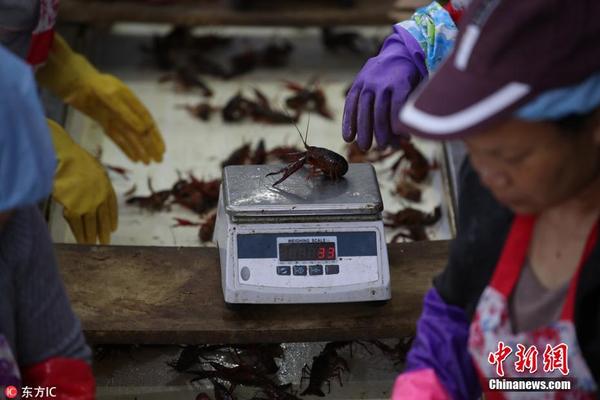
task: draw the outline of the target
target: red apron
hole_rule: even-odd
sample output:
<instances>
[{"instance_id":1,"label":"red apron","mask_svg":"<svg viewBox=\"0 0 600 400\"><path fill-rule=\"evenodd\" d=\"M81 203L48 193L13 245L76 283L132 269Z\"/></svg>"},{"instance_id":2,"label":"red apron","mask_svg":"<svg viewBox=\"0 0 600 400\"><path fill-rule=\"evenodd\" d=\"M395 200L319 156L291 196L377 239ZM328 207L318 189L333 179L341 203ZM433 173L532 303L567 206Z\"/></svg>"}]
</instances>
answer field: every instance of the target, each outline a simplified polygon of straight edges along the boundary
<instances>
[{"instance_id":1,"label":"red apron","mask_svg":"<svg viewBox=\"0 0 600 400\"><path fill-rule=\"evenodd\" d=\"M40 10L38 23L32 34L31 44L26 59L29 64L36 67L44 64L48 57L49 51L51 47L54 35L54 29L57 13L59 0L40 0Z\"/></svg>"},{"instance_id":2,"label":"red apron","mask_svg":"<svg viewBox=\"0 0 600 400\"><path fill-rule=\"evenodd\" d=\"M572 381L570 391L542 392L510 392L490 391L485 393L486 399L596 399L597 385L582 355L577 339L573 320L576 288L580 271L596 243L598 232L597 224L589 236L577 270L570 282L566 299L559 320L548 325L528 332L513 334L509 316L508 300L518 280L526 258L535 222L535 217L521 216L515 218L501 256L490 283L481 295L470 329L468 348L480 377L483 390L488 389L488 378L522 378L551 378L568 379Z\"/></svg>"}]
</instances>

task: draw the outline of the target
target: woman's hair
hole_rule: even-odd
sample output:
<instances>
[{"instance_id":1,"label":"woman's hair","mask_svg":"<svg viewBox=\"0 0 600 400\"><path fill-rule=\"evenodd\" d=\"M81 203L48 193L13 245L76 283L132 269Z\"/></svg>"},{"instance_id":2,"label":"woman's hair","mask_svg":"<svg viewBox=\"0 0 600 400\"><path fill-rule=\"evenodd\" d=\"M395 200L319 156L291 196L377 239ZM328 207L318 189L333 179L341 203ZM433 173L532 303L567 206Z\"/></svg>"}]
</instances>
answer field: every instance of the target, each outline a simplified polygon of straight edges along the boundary
<instances>
[{"instance_id":1,"label":"woman's hair","mask_svg":"<svg viewBox=\"0 0 600 400\"><path fill-rule=\"evenodd\" d=\"M598 113L600 109L596 109L584 114L571 114L558 120L552 121L558 128L561 133L568 135L578 134L586 131L596 118Z\"/></svg>"}]
</instances>

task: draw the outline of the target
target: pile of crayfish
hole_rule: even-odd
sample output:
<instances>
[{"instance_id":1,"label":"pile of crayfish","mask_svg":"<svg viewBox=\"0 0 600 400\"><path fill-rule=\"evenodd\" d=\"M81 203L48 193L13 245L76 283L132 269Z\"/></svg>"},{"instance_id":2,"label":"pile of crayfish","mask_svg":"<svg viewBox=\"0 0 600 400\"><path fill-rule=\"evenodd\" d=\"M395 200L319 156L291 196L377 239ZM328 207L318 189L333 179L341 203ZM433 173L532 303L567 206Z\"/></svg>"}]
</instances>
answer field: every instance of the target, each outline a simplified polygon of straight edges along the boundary
<instances>
[{"instance_id":1,"label":"pile of crayfish","mask_svg":"<svg viewBox=\"0 0 600 400\"><path fill-rule=\"evenodd\" d=\"M151 194L147 196L133 196L134 188L128 192L130 195L126 201L127 204L134 205L153 212L169 210L173 204L177 204L194 212L195 213L204 217L202 221L198 222L193 222L185 219L175 218L176 222L175 226L200 226L199 237L202 242L211 241L217 214L214 210L218 202L221 179L207 180L200 180L190 173L187 179L180 177L170 189L154 191L150 177L148 180L148 188Z\"/></svg>"},{"instance_id":2,"label":"pile of crayfish","mask_svg":"<svg viewBox=\"0 0 600 400\"><path fill-rule=\"evenodd\" d=\"M281 344L250 344L246 345L207 345L185 346L178 358L168 364L178 372L183 372L193 375L192 382L201 381L208 381L212 383L215 400L228 399L235 399L235 389L239 386L249 387L257 389L257 394L251 400L299 400L290 383L280 384L276 376L279 371L279 364L284 360L284 350ZM312 366L305 365L302 370L301 387L305 380L310 381L300 396L311 395L326 396L322 389L324 384L330 385L330 380L336 378L342 386L341 373L349 371L348 362L338 354L338 350L345 347L352 346L352 341L327 343L322 351L313 358ZM207 393L203 392L198 395L197 399L203 399L207 400L211 398Z\"/></svg>"},{"instance_id":3,"label":"pile of crayfish","mask_svg":"<svg viewBox=\"0 0 600 400\"><path fill-rule=\"evenodd\" d=\"M216 219L216 207L218 203L221 179L202 180L190 173L185 178L178 172L178 179L170 188L157 191L153 188L152 182L149 177L147 183L150 194L146 196L133 196L136 190L135 186L125 194L127 204L137 206L142 209L152 212L169 211L173 205L179 205L202 217L200 222L182 218L174 218L174 227L199 227L199 239L204 243L212 240ZM301 154L301 150L292 146L279 146L267 150L264 139L261 139L254 149L250 143L245 143L231 153L221 164L222 168L232 165L264 164L278 162L292 162L297 159L297 155ZM109 166L113 169L118 167Z\"/></svg>"},{"instance_id":4,"label":"pile of crayfish","mask_svg":"<svg viewBox=\"0 0 600 400\"><path fill-rule=\"evenodd\" d=\"M285 87L293 93L285 99L285 105L289 111L285 109L277 109L260 89L253 88L253 97L248 96L239 91L230 98L224 106L214 106L204 100L194 105L190 104L183 105L178 107L184 108L194 117L204 121L210 120L213 113L220 111L224 123L237 123L249 120L255 122L267 124L293 124L297 123L301 115L306 112L310 113L314 112L328 119L333 119L333 115L328 106L325 91L315 82L311 82L305 86L291 81L285 81ZM162 79L174 79L178 87L198 87L206 97L212 96L212 91L200 80L184 73L185 70L177 69L175 75L169 75Z\"/></svg>"},{"instance_id":5,"label":"pile of crayfish","mask_svg":"<svg viewBox=\"0 0 600 400\"><path fill-rule=\"evenodd\" d=\"M250 387L259 390L252 400L300 400L291 390L291 384L283 385L277 382L275 376L279 370L277 359L283 359L284 355L283 347L279 344L249 344L247 345L207 345L185 346L177 359L168 364L175 370L193 375L191 382L208 381L213 385L214 400L232 400L236 399L235 391L238 386ZM198 394L197 399L212 399L206 392Z\"/></svg>"},{"instance_id":6,"label":"pile of crayfish","mask_svg":"<svg viewBox=\"0 0 600 400\"><path fill-rule=\"evenodd\" d=\"M228 62L216 61L215 51L222 51L229 47L234 40L232 38L210 34L201 36L193 35L189 27L177 26L163 37L154 36L151 46L147 46L141 49L153 56L155 62L160 69L167 70L183 67L188 69L195 75L208 75L224 79L230 79L250 72L259 67L270 68L280 68L286 66L295 47L290 42L284 39L274 39L260 48L247 48L236 54L231 55Z\"/></svg>"},{"instance_id":7,"label":"pile of crayfish","mask_svg":"<svg viewBox=\"0 0 600 400\"><path fill-rule=\"evenodd\" d=\"M306 364L302 368L298 392L293 391L291 383L281 383L280 365L285 363L285 351L281 344L210 345L184 346L178 358L167 364L176 371L192 375L191 382L205 381L212 384L213 396L206 392L198 393L196 400L208 400L239 399L236 389L240 386L257 390L251 400L300 400L299 396L315 396L322 397L331 392L331 381L336 381L343 387L342 375L350 372L349 361L340 354L342 350L353 358L353 345L359 345L370 355L377 354L372 350L377 350L392 361L395 366L400 367L404 362L413 339L412 335L400 339L397 344L391 345L378 340L364 341L339 341L326 343L322 350L313 358L310 365Z\"/></svg>"},{"instance_id":8,"label":"pile of crayfish","mask_svg":"<svg viewBox=\"0 0 600 400\"><path fill-rule=\"evenodd\" d=\"M384 150L372 150L364 153L355 142L348 146L347 155L350 162L362 162L377 163L399 154L400 156L392 165L390 169L393 176L397 177L394 194L414 203L419 203L422 199L422 192L420 185L426 182L431 171L438 168L436 162L430 163L421 151L420 152L411 140L401 140L398 147ZM391 243L401 239L408 239L414 241L429 240L425 228L438 222L441 217L441 209L438 205L432 213L428 214L413 208L406 208L394 214L388 213L384 214L384 222L387 227L403 229L392 237Z\"/></svg>"}]
</instances>

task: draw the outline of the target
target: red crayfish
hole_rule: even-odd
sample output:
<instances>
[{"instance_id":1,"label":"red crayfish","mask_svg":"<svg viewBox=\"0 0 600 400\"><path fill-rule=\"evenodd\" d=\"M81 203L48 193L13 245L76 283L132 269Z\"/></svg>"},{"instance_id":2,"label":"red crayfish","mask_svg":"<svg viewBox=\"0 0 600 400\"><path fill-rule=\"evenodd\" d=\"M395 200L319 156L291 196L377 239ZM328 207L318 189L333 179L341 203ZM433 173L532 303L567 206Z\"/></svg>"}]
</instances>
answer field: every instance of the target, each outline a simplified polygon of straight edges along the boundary
<instances>
[{"instance_id":1,"label":"red crayfish","mask_svg":"<svg viewBox=\"0 0 600 400\"><path fill-rule=\"evenodd\" d=\"M437 206L431 214L427 214L419 210L411 208L406 208L401 210L396 213L384 213L384 224L386 227L397 228L404 228L408 230L409 234L401 232L395 235L390 241L393 242L400 238L406 238L415 241L429 240L425 231L425 226L431 226L438 222L441 218L441 207Z\"/></svg>"},{"instance_id":2,"label":"red crayfish","mask_svg":"<svg viewBox=\"0 0 600 400\"><path fill-rule=\"evenodd\" d=\"M285 83L287 88L296 93L286 99L286 104L290 109L295 110L298 114L304 111L313 111L328 119L333 119L333 114L328 108L325 94L322 88L313 80L308 85L304 86L298 83L287 81Z\"/></svg>"},{"instance_id":3,"label":"red crayfish","mask_svg":"<svg viewBox=\"0 0 600 400\"><path fill-rule=\"evenodd\" d=\"M400 140L400 146L403 151L403 155L399 159L392 167L393 171L397 168L403 160L407 160L410 165L406 173L414 182L421 183L426 179L430 170L435 168L435 165L431 165L425 157L414 145L410 140Z\"/></svg>"},{"instance_id":4,"label":"red crayfish","mask_svg":"<svg viewBox=\"0 0 600 400\"><path fill-rule=\"evenodd\" d=\"M299 154L299 158L285 167L278 171L269 173L265 176L277 175L283 172L283 176L272 185L275 186L287 179L287 178L300 169L307 163L311 165L312 169L310 176L314 176L319 173L331 179L336 180L340 179L348 170L348 163L343 156L328 149L314 146L308 146L306 141L308 134L309 122L307 125L306 137L302 137L302 133L298 130L306 151Z\"/></svg>"},{"instance_id":5,"label":"red crayfish","mask_svg":"<svg viewBox=\"0 0 600 400\"><path fill-rule=\"evenodd\" d=\"M174 72L170 73L159 78L159 82L174 81L176 91L188 91L194 88L198 88L204 97L212 97L214 93L212 89L202 80L196 76L195 72L188 66L181 66L176 68Z\"/></svg>"},{"instance_id":6,"label":"red crayfish","mask_svg":"<svg viewBox=\"0 0 600 400\"><path fill-rule=\"evenodd\" d=\"M127 204L134 204L138 206L143 209L147 209L151 211L161 211L169 206L165 204L171 195L171 190L163 190L155 192L152 186L151 180L152 179L148 178L147 183L149 189L151 193L149 196L137 196L128 198L126 201Z\"/></svg>"},{"instance_id":7,"label":"red crayfish","mask_svg":"<svg viewBox=\"0 0 600 400\"><path fill-rule=\"evenodd\" d=\"M194 105L189 105L189 104L178 106L178 108L184 108L191 115L203 121L209 121L211 117L214 112L220 110L220 107L215 107L206 102L201 102Z\"/></svg>"}]
</instances>

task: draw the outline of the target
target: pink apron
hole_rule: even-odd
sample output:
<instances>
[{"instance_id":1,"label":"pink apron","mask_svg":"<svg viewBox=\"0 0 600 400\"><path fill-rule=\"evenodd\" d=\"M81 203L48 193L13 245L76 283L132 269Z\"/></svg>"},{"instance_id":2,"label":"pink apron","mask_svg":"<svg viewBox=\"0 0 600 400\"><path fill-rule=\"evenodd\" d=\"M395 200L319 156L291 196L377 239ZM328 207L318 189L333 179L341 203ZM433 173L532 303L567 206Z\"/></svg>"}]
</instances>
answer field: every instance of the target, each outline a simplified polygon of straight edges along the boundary
<instances>
[{"instance_id":1,"label":"pink apron","mask_svg":"<svg viewBox=\"0 0 600 400\"><path fill-rule=\"evenodd\" d=\"M471 324L468 347L482 383L482 390L487 391L489 378L554 378L571 380L571 390L551 392L509 392L491 391L484 393L486 399L596 399L597 386L581 352L577 339L573 320L576 289L580 270L594 247L598 233L597 224L589 236L577 270L570 283L566 299L559 320L546 326L527 332L513 334L509 316L508 300L518 280L527 255L535 221L534 217L520 216L515 219L490 283L482 294Z\"/></svg>"}]
</instances>

